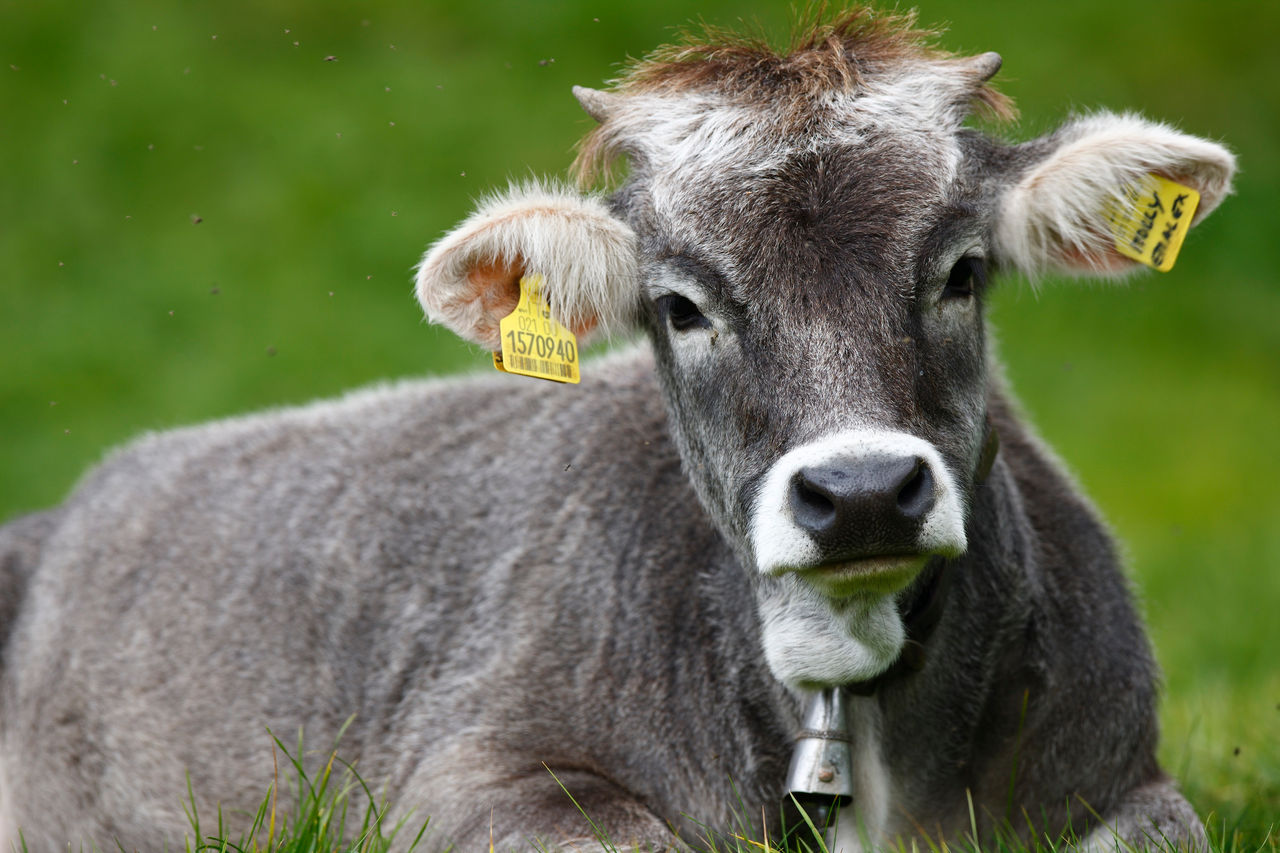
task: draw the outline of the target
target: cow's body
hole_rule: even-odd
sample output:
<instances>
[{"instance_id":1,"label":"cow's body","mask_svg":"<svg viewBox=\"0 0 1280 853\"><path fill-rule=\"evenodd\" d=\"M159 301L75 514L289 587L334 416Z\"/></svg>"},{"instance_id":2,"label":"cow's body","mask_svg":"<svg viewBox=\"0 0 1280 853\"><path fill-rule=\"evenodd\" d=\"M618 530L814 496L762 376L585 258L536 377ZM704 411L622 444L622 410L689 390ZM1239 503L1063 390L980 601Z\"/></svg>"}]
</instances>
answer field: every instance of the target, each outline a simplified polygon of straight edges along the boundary
<instances>
[{"instance_id":1,"label":"cow's body","mask_svg":"<svg viewBox=\"0 0 1280 853\"><path fill-rule=\"evenodd\" d=\"M312 748L324 746L353 711L341 750L369 779L389 782L399 804L436 817L434 837L457 837L460 849L480 849L492 818L499 838L515 844L530 829L528 810L561 797L543 762L603 821L590 790L608 780L646 810L642 821L733 826L741 807L778 803L800 703L764 666L745 573L703 512L682 473L660 407L650 358L642 352L614 358L576 390L511 378L398 385L329 403L149 437L105 463L62 509L18 523L39 526L39 558L4 668L4 766L12 812L33 851L112 835L144 851L191 831L180 806L188 769L204 808L256 805L271 779L267 726L286 739L301 725ZM887 831L913 834L912 815L929 816L924 830L954 838L968 828L967 787L981 815L1006 816L1017 718L1028 690L1019 790L1057 789L1050 826L1075 791L1105 812L1131 784L1151 779L1153 670L1104 531L1061 474L998 403L1003 450L975 503L970 551L952 566L943 615L928 645L924 677L892 680L854 706L882 729L875 745L890 782ZM535 828L588 836L586 823L565 810L561 825ZM1069 744L1081 724L1096 736L1097 751L1079 753Z\"/></svg>"},{"instance_id":2,"label":"cow's body","mask_svg":"<svg viewBox=\"0 0 1280 853\"><path fill-rule=\"evenodd\" d=\"M1225 149L1131 117L1089 117L1035 143L1007 147L959 127L970 100L997 101L984 87L999 58L945 59L857 11L796 61L728 51L743 67L706 71L700 54L643 67L618 94L578 92L602 127L587 156L626 150L634 173L608 203L545 186L519 189L487 205L427 254L418 293L431 316L492 349L524 271L546 275L553 313L582 332L626 323L646 330L651 345L587 366L577 389L509 377L392 386L337 401L149 437L111 458L61 507L0 530L0 843L22 833L33 851L93 840L155 850L190 831L181 803L188 771L202 811L255 807L271 778L266 728L287 739L301 726L311 747L326 746L352 713L340 750L400 811L433 816L431 843L467 850L589 838L579 805L617 841L667 846L775 813L803 701L822 686L853 685L854 806L845 810L838 849L902 838L934 841L1007 830L1054 839L1107 822L1091 839L1204 841L1196 816L1155 764L1154 665L1107 534L1092 509L1017 418L989 362L981 310L985 265L1114 271L1127 264L1096 231L1098 210L1131 177L1155 171L1198 185L1204 215L1227 192L1233 162ZM1002 449L988 468L992 432Z\"/></svg>"}]
</instances>

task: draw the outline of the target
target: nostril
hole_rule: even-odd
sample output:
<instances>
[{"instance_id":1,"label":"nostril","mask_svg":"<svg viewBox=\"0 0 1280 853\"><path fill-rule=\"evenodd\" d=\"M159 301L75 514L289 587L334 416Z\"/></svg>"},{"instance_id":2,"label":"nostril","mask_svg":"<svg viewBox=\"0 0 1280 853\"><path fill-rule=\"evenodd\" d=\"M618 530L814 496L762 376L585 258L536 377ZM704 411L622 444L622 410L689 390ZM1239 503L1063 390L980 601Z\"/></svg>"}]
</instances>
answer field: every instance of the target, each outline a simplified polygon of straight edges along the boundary
<instances>
[{"instance_id":1,"label":"nostril","mask_svg":"<svg viewBox=\"0 0 1280 853\"><path fill-rule=\"evenodd\" d=\"M836 520L837 508L830 494L808 478L803 469L792 478L790 497L791 512L796 522L802 527L812 531L822 530L832 525Z\"/></svg>"},{"instance_id":2,"label":"nostril","mask_svg":"<svg viewBox=\"0 0 1280 853\"><path fill-rule=\"evenodd\" d=\"M916 466L910 477L905 481L897 495L897 505L902 514L908 518L919 519L929 512L935 501L935 481L930 469L925 460L917 460Z\"/></svg>"},{"instance_id":3,"label":"nostril","mask_svg":"<svg viewBox=\"0 0 1280 853\"><path fill-rule=\"evenodd\" d=\"M936 482L931 467L925 459L911 455L828 460L823 464L802 467L791 475L787 500L789 513L795 524L832 552L866 550L870 553L910 550L914 545L920 526L936 503Z\"/></svg>"}]
</instances>

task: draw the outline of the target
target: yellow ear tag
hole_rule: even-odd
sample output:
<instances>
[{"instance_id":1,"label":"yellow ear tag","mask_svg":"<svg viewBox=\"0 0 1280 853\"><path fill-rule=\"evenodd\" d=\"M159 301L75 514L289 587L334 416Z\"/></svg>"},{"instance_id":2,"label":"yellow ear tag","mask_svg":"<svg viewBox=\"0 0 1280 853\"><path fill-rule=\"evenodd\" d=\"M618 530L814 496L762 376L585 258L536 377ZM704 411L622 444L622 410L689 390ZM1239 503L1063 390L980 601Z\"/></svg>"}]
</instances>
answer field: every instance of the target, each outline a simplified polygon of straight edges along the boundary
<instances>
[{"instance_id":1,"label":"yellow ear tag","mask_svg":"<svg viewBox=\"0 0 1280 853\"><path fill-rule=\"evenodd\" d=\"M1164 273L1173 267L1200 198L1198 191L1153 174L1123 188L1124 201L1115 200L1105 211L1117 252Z\"/></svg>"},{"instance_id":2,"label":"yellow ear tag","mask_svg":"<svg viewBox=\"0 0 1280 853\"><path fill-rule=\"evenodd\" d=\"M499 371L561 382L576 384L580 381L577 344L575 335L551 317L549 308L541 293L543 277L535 274L522 277L520 281L520 300L515 310L500 321L501 351L493 353L494 365Z\"/></svg>"}]
</instances>

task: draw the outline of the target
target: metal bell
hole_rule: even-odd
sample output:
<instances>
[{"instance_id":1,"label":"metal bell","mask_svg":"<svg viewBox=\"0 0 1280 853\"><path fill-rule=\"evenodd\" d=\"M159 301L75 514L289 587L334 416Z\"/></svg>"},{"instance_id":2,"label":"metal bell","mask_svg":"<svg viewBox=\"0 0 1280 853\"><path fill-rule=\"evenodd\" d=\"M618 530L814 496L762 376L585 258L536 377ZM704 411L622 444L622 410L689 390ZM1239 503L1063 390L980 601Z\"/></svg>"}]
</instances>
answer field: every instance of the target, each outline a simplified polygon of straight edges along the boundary
<instances>
[{"instance_id":1,"label":"metal bell","mask_svg":"<svg viewBox=\"0 0 1280 853\"><path fill-rule=\"evenodd\" d=\"M806 709L791 759L787 777L788 800L801 808L830 845L834 840L834 811L851 802L854 791L852 744L847 718L845 693L841 687L824 688L813 695Z\"/></svg>"}]
</instances>

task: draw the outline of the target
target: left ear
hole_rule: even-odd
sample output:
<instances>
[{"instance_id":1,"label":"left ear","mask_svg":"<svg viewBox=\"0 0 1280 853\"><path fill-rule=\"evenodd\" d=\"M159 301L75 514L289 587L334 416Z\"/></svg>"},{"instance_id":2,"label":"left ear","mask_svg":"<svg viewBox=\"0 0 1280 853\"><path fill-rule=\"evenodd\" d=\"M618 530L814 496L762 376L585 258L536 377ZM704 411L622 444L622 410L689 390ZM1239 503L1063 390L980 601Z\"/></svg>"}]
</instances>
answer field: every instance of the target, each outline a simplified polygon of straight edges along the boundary
<instances>
[{"instance_id":1,"label":"left ear","mask_svg":"<svg viewBox=\"0 0 1280 853\"><path fill-rule=\"evenodd\" d=\"M1026 144L1022 150L1039 154L1039 160L1006 191L999 204L994 231L994 250L998 260L1030 276L1051 271L1075 275L1121 276L1139 264L1116 251L1105 213L1109 205L1123 200L1123 188L1153 173L1197 190L1202 195L1191 224L1197 224L1229 194L1235 166L1235 156L1221 145L1130 114L1122 115L1104 113L1075 120L1050 136Z\"/></svg>"}]
</instances>

